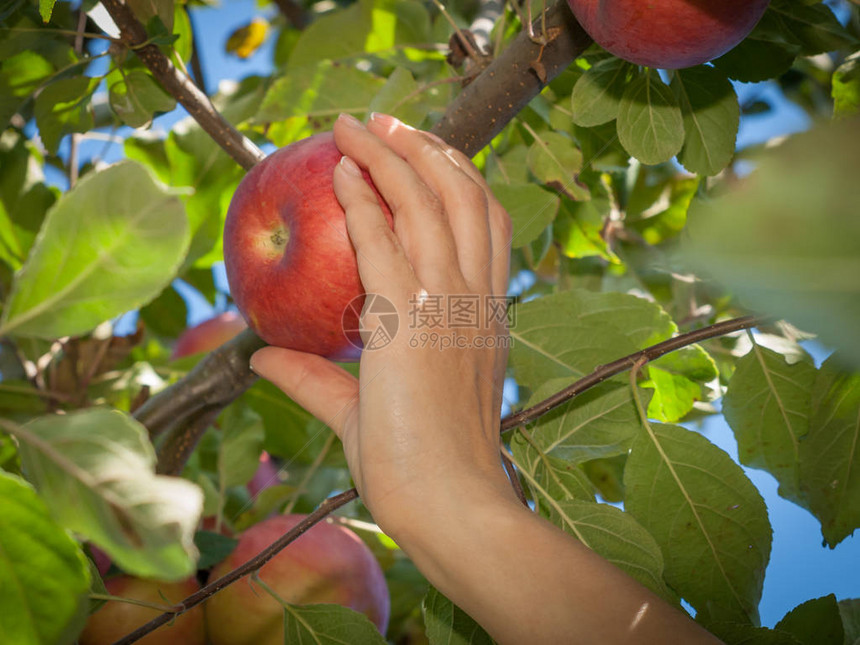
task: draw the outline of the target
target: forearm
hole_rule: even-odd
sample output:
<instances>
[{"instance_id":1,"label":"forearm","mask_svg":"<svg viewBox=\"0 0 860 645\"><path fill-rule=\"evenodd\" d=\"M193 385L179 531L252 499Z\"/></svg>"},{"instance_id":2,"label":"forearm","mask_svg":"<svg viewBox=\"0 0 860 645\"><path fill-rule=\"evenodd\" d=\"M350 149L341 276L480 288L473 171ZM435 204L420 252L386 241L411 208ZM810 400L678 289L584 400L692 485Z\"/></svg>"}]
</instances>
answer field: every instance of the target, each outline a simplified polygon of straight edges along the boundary
<instances>
[{"instance_id":1,"label":"forearm","mask_svg":"<svg viewBox=\"0 0 860 645\"><path fill-rule=\"evenodd\" d=\"M513 497L491 486L479 489L464 483L447 487L454 499L426 506L422 515L395 537L432 584L480 623L501 645L577 643L719 643L717 639L603 558L519 504ZM435 516L434 508L445 509Z\"/></svg>"}]
</instances>

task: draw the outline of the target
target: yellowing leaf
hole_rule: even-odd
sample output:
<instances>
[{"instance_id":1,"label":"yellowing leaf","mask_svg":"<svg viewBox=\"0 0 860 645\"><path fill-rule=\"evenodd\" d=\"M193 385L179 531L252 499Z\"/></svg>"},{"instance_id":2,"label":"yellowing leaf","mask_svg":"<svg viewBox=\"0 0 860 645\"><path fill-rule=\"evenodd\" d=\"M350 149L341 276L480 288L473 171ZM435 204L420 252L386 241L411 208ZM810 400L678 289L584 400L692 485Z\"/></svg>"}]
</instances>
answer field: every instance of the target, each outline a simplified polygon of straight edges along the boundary
<instances>
[{"instance_id":1,"label":"yellowing leaf","mask_svg":"<svg viewBox=\"0 0 860 645\"><path fill-rule=\"evenodd\" d=\"M227 53L233 53L238 57L244 59L249 57L255 53L264 42L268 31L268 22L261 18L254 18L251 22L246 25L236 29L228 38L225 48Z\"/></svg>"}]
</instances>

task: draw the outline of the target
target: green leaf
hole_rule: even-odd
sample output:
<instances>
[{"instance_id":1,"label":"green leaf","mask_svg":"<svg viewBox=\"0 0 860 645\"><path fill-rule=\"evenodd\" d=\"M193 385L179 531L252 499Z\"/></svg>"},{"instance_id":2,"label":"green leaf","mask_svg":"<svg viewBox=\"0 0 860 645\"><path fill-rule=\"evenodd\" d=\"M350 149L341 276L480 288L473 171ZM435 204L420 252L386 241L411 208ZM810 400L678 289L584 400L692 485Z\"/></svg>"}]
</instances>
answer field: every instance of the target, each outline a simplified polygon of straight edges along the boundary
<instances>
[{"instance_id":1,"label":"green leaf","mask_svg":"<svg viewBox=\"0 0 860 645\"><path fill-rule=\"evenodd\" d=\"M44 23L48 23L51 18L56 0L39 0L39 11Z\"/></svg>"},{"instance_id":2,"label":"green leaf","mask_svg":"<svg viewBox=\"0 0 860 645\"><path fill-rule=\"evenodd\" d=\"M509 331L514 342L510 355L517 381L534 391L549 379L567 377L572 381L589 373L599 366L670 337L676 329L669 316L658 306L641 298L621 293L595 293L582 290L574 290L544 297L519 305L515 311L515 320Z\"/></svg>"},{"instance_id":3,"label":"green leaf","mask_svg":"<svg viewBox=\"0 0 860 645\"><path fill-rule=\"evenodd\" d=\"M752 350L738 361L723 401L723 412L737 439L740 462L745 465L766 470L776 478L780 485L779 494L787 499L803 504L799 486L799 458L801 441L809 429L810 399L812 388L817 376L817 369L806 361L789 365L781 354L754 343Z\"/></svg>"},{"instance_id":4,"label":"green leaf","mask_svg":"<svg viewBox=\"0 0 860 645\"><path fill-rule=\"evenodd\" d=\"M626 86L619 108L617 123L618 138L627 152L646 164L656 164L668 161L681 151L685 138L684 123L681 110L671 89L660 80L656 72L648 70Z\"/></svg>"},{"instance_id":5,"label":"green leaf","mask_svg":"<svg viewBox=\"0 0 860 645\"><path fill-rule=\"evenodd\" d=\"M719 638L727 645L803 645L789 633L754 626L747 623L739 623L723 621L721 622L706 622L705 626L708 630Z\"/></svg>"},{"instance_id":6,"label":"green leaf","mask_svg":"<svg viewBox=\"0 0 860 645\"><path fill-rule=\"evenodd\" d=\"M765 570L770 554L772 533L765 505L759 493L740 468L729 456L697 433L672 425L652 424L634 440L625 470L624 481L626 491L625 508L653 535L664 554L672 554L666 560L665 578L667 583L695 608L705 610L712 602L740 622L758 623L758 608Z\"/></svg>"},{"instance_id":7,"label":"green leaf","mask_svg":"<svg viewBox=\"0 0 860 645\"><path fill-rule=\"evenodd\" d=\"M513 228L512 248L519 248L526 245L537 238L553 220L558 212L560 201L558 196L534 184L491 184L491 190L511 216Z\"/></svg>"},{"instance_id":8,"label":"green leaf","mask_svg":"<svg viewBox=\"0 0 860 645\"><path fill-rule=\"evenodd\" d=\"M314 65L319 61L326 60L334 61L372 53L395 53L394 46L419 45L434 42L429 28L431 21L426 9L419 3L412 0L361 0L342 10L332 12L316 20L303 31L290 56L287 68Z\"/></svg>"},{"instance_id":9,"label":"green leaf","mask_svg":"<svg viewBox=\"0 0 860 645\"><path fill-rule=\"evenodd\" d=\"M554 500L565 500L574 499L594 501L593 487L585 474L577 464L565 462L561 459L549 456L538 447L527 430L518 429L511 442L511 448L516 466L521 470L529 474L549 495ZM536 500L539 508L549 514L549 510L546 506L547 502L538 496Z\"/></svg>"},{"instance_id":10,"label":"green leaf","mask_svg":"<svg viewBox=\"0 0 860 645\"><path fill-rule=\"evenodd\" d=\"M274 122L267 133L276 145L283 146L317 132L330 129L337 116L342 112L363 116L386 83L383 79L351 66L336 65L329 60L320 60L309 66L287 68L287 74L272 83L255 118L257 123Z\"/></svg>"},{"instance_id":11,"label":"green leaf","mask_svg":"<svg viewBox=\"0 0 860 645\"><path fill-rule=\"evenodd\" d=\"M103 171L89 173L50 210L26 264L16 278L0 324L0 335L11 333L48 339L85 333L104 321L142 305L155 297L172 279L188 247L188 227L181 204L162 190L143 167L133 162L122 162Z\"/></svg>"},{"instance_id":12,"label":"green leaf","mask_svg":"<svg viewBox=\"0 0 860 645\"><path fill-rule=\"evenodd\" d=\"M709 274L737 294L741 302L758 311L785 318L802 329L819 333L824 344L844 349L850 359L860 366L860 337L856 332L856 322L860 317L860 218L856 217L856 206L860 201L860 185L853 170L860 167L860 120L852 118L796 136L761 160L756 171L732 191L710 201L693 201L684 255L688 264Z\"/></svg>"},{"instance_id":13,"label":"green leaf","mask_svg":"<svg viewBox=\"0 0 860 645\"><path fill-rule=\"evenodd\" d=\"M432 105L428 99L428 92L423 92L410 71L403 67L397 67L388 78L384 85L370 102L369 110L393 115L405 123L416 127L420 126L429 112Z\"/></svg>"},{"instance_id":14,"label":"green leaf","mask_svg":"<svg viewBox=\"0 0 860 645\"><path fill-rule=\"evenodd\" d=\"M222 437L218 457L218 473L222 490L231 486L244 485L253 477L258 468L264 437L264 429L262 420L258 414L246 406L230 405L220 417Z\"/></svg>"},{"instance_id":15,"label":"green leaf","mask_svg":"<svg viewBox=\"0 0 860 645\"><path fill-rule=\"evenodd\" d=\"M34 153L23 136L10 136L0 144L0 166L3 170L0 180L0 259L8 264L14 270L20 269L32 245L47 210L55 200L54 193L45 185L40 156Z\"/></svg>"},{"instance_id":16,"label":"green leaf","mask_svg":"<svg viewBox=\"0 0 860 645\"><path fill-rule=\"evenodd\" d=\"M582 153L571 139L561 134L553 132L539 133L529 150L527 161L531 173L542 183L574 200L583 201L590 199L590 194L587 188L579 182L579 174L582 169L583 162Z\"/></svg>"},{"instance_id":17,"label":"green leaf","mask_svg":"<svg viewBox=\"0 0 860 645\"><path fill-rule=\"evenodd\" d=\"M843 645L845 635L838 604L834 595L832 594L819 598L807 601L796 607L789 612L775 625L774 629L791 634L803 645Z\"/></svg>"},{"instance_id":18,"label":"green leaf","mask_svg":"<svg viewBox=\"0 0 860 645\"><path fill-rule=\"evenodd\" d=\"M422 611L426 628L426 635L430 645L491 645L496 642L485 632L483 628L468 615L437 590L431 586L422 603Z\"/></svg>"},{"instance_id":19,"label":"green leaf","mask_svg":"<svg viewBox=\"0 0 860 645\"><path fill-rule=\"evenodd\" d=\"M809 56L841 49L856 45L858 41L841 24L828 6L820 2L812 4L790 0L773 0L769 9L780 21L784 30L792 41L800 45L802 55Z\"/></svg>"},{"instance_id":20,"label":"green leaf","mask_svg":"<svg viewBox=\"0 0 860 645\"><path fill-rule=\"evenodd\" d=\"M174 109L176 105L176 100L164 91L152 76L143 70L132 70L109 86L109 99L112 108L124 123L134 128L142 127L151 121L155 112L165 112Z\"/></svg>"},{"instance_id":21,"label":"green leaf","mask_svg":"<svg viewBox=\"0 0 860 645\"><path fill-rule=\"evenodd\" d=\"M594 459L627 453L630 444L640 427L638 412L632 400L629 385L622 382L610 381L593 387L544 415L539 420L529 431L535 446L544 454L575 464ZM526 407L531 407L571 384L571 379L553 379L543 384L531 397Z\"/></svg>"},{"instance_id":22,"label":"green leaf","mask_svg":"<svg viewBox=\"0 0 860 645\"><path fill-rule=\"evenodd\" d=\"M591 127L612 121L618 116L621 99L634 68L624 61L615 57L611 57L598 63L589 69L578 79L571 95L572 119L577 126Z\"/></svg>"},{"instance_id":23,"label":"green leaf","mask_svg":"<svg viewBox=\"0 0 860 645\"><path fill-rule=\"evenodd\" d=\"M578 500L570 500L553 503L553 514L549 517L554 523L623 571L671 603L677 605L677 600L667 588L663 580L664 561L660 548L648 531L631 515L613 506Z\"/></svg>"},{"instance_id":24,"label":"green leaf","mask_svg":"<svg viewBox=\"0 0 860 645\"><path fill-rule=\"evenodd\" d=\"M87 618L90 575L87 560L78 544L50 516L44 503L27 483L0 470L0 552L3 556L0 560L0 630L4 643L19 645L60 645L73 643Z\"/></svg>"},{"instance_id":25,"label":"green leaf","mask_svg":"<svg viewBox=\"0 0 860 645\"><path fill-rule=\"evenodd\" d=\"M148 330L160 335L172 338L176 337L187 327L187 306L183 298L172 287L168 287L155 299L140 310L140 318L145 324Z\"/></svg>"},{"instance_id":26,"label":"green leaf","mask_svg":"<svg viewBox=\"0 0 860 645\"><path fill-rule=\"evenodd\" d=\"M119 567L131 574L165 580L181 580L194 573L197 553L192 538L202 509L202 495L198 487L183 479L154 475L155 455L145 428L131 418L115 410L93 408L68 414L41 417L22 427L13 428L12 432L19 440L24 473L33 481L55 518L64 526L90 540L109 555Z\"/></svg>"},{"instance_id":27,"label":"green leaf","mask_svg":"<svg viewBox=\"0 0 860 645\"><path fill-rule=\"evenodd\" d=\"M860 642L860 599L844 599L838 602L838 607L842 620L845 636L845 641L846 645L858 645Z\"/></svg>"},{"instance_id":28,"label":"green leaf","mask_svg":"<svg viewBox=\"0 0 860 645\"><path fill-rule=\"evenodd\" d=\"M303 463L310 463L320 447L326 439L326 434L313 430L314 418L301 407L286 396L271 383L260 380L242 396L241 400L247 402L262 418L265 430L264 449L271 454L288 459L296 458Z\"/></svg>"},{"instance_id":29,"label":"green leaf","mask_svg":"<svg viewBox=\"0 0 860 645\"><path fill-rule=\"evenodd\" d=\"M845 61L834 73L832 79L832 97L834 101L834 117L846 117L854 115L860 112L860 55L854 55Z\"/></svg>"},{"instance_id":30,"label":"green leaf","mask_svg":"<svg viewBox=\"0 0 860 645\"><path fill-rule=\"evenodd\" d=\"M839 356L834 355L822 365L812 391L809 431L800 445L800 484L809 508L822 524L822 533L828 545L832 548L860 526L860 373L843 370Z\"/></svg>"},{"instance_id":31,"label":"green leaf","mask_svg":"<svg viewBox=\"0 0 860 645\"><path fill-rule=\"evenodd\" d=\"M363 614L336 604L296 605L284 604L284 642L293 645L343 645L347 642L351 645L385 645L385 641L373 623Z\"/></svg>"},{"instance_id":32,"label":"green leaf","mask_svg":"<svg viewBox=\"0 0 860 645\"><path fill-rule=\"evenodd\" d=\"M725 74L712 67L698 66L678 71L674 75L671 85L682 111L684 121L685 139L684 146L679 155L679 160L688 171L702 175L715 175L727 166L733 158L740 119L740 109L737 96Z\"/></svg>"},{"instance_id":33,"label":"green leaf","mask_svg":"<svg viewBox=\"0 0 860 645\"><path fill-rule=\"evenodd\" d=\"M128 0L128 5L140 22L145 25L151 21L154 17L158 17L166 28L168 32L172 32L173 28L174 8L174 0Z\"/></svg>"},{"instance_id":34,"label":"green leaf","mask_svg":"<svg viewBox=\"0 0 860 645\"><path fill-rule=\"evenodd\" d=\"M701 399L701 386L682 375L669 372L656 366L652 365L648 367L649 382L642 387L654 388L654 394L648 406L648 417L667 422L676 422L683 418L693 407L695 401Z\"/></svg>"},{"instance_id":35,"label":"green leaf","mask_svg":"<svg viewBox=\"0 0 860 645\"><path fill-rule=\"evenodd\" d=\"M92 129L94 124L92 112L89 105L91 96L101 79L77 76L55 81L42 90L36 98L34 111L40 136L47 150L52 153L56 153L61 139L64 135L74 132L86 132Z\"/></svg>"},{"instance_id":36,"label":"green leaf","mask_svg":"<svg viewBox=\"0 0 860 645\"><path fill-rule=\"evenodd\" d=\"M722 56L713 61L714 66L728 75L731 79L743 82L758 82L777 77L789 69L800 52L800 46L789 40L790 36L787 32L783 23L775 11L767 11L749 36L738 45Z\"/></svg>"},{"instance_id":37,"label":"green leaf","mask_svg":"<svg viewBox=\"0 0 860 645\"><path fill-rule=\"evenodd\" d=\"M195 545L201 554L198 563L198 569L208 569L219 563L228 557L235 548L238 543L238 539L233 538L217 533L210 531L196 531L194 539Z\"/></svg>"}]
</instances>

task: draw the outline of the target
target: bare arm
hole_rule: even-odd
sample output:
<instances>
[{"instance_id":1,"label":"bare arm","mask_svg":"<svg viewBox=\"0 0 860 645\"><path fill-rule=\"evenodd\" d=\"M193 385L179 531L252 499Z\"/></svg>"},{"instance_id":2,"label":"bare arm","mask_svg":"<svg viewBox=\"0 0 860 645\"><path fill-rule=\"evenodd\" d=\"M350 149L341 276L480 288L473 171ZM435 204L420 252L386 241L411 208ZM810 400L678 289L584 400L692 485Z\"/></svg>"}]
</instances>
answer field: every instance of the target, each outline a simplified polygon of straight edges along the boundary
<instances>
[{"instance_id":1,"label":"bare arm","mask_svg":"<svg viewBox=\"0 0 860 645\"><path fill-rule=\"evenodd\" d=\"M499 414L507 353L504 321L483 322L475 327L434 329L454 347L414 342L416 330L409 328L410 310L450 306L457 298L478 298L482 308L488 299L503 297L508 283L511 230L510 219L469 160L436 138L383 116L376 116L366 127L348 116L338 119L334 138L345 157L334 173L335 191L343 207L365 290L384 296L394 304L401 318L398 334L387 347L363 353L359 381L322 357L272 347L261 350L251 359L254 369L335 430L342 440L353 478L362 498L381 528L397 541L433 585L476 619L501 644L720 642L687 617L571 537L523 507L514 496L499 461ZM394 214L394 230L390 230L373 192L357 172L355 164L368 170Z\"/></svg>"}]
</instances>

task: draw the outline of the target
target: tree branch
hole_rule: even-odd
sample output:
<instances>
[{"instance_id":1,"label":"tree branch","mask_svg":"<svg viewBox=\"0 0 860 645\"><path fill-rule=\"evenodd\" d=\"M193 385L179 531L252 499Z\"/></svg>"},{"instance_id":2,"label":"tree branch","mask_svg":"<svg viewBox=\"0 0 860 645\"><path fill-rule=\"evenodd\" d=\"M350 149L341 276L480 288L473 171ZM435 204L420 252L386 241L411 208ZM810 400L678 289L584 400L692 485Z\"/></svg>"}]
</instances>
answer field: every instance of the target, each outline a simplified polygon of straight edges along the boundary
<instances>
[{"instance_id":1,"label":"tree branch","mask_svg":"<svg viewBox=\"0 0 860 645\"><path fill-rule=\"evenodd\" d=\"M152 396L134 412L134 417L145 426L153 437L183 423L188 419L212 407L224 407L252 385L258 379L250 370L249 362L252 354L266 344L251 331L245 330L235 337L203 358L188 374L173 385Z\"/></svg>"},{"instance_id":2,"label":"tree branch","mask_svg":"<svg viewBox=\"0 0 860 645\"><path fill-rule=\"evenodd\" d=\"M536 419L610 377L633 368L639 369L646 364L672 351L709 339L757 326L767 319L759 316L744 316L685 333L634 353L597 368L590 374L561 391L530 408L502 419L500 426L501 433ZM330 513L358 497L357 489L353 488L326 500L300 523L259 554L241 566L186 598L174 611L165 612L115 643L113 645L129 645L181 614L204 601L213 594L246 575L260 568L290 543ZM510 461L502 450L503 463L519 496L525 503L525 495L519 484L516 473Z\"/></svg>"},{"instance_id":3,"label":"tree branch","mask_svg":"<svg viewBox=\"0 0 860 645\"><path fill-rule=\"evenodd\" d=\"M473 156L486 146L543 88L587 48L593 42L575 20L566 0L560 0L546 12L546 31L543 37L550 42L543 44L534 41L525 27L517 37L474 81L464 88L449 106L441 120L435 125L432 131L469 156ZM540 18L533 23L533 30L540 31L542 25Z\"/></svg>"},{"instance_id":4,"label":"tree branch","mask_svg":"<svg viewBox=\"0 0 860 645\"><path fill-rule=\"evenodd\" d=\"M274 0L274 2L292 27L296 29L301 30L306 26L306 19L304 11L300 5L293 0Z\"/></svg>"},{"instance_id":5,"label":"tree branch","mask_svg":"<svg viewBox=\"0 0 860 645\"><path fill-rule=\"evenodd\" d=\"M264 153L249 139L240 133L215 110L208 98L185 74L181 73L161 51L157 45L148 42L149 38L144 27L134 15L131 9L119 0L101 0L103 4L120 30L122 41L131 48L162 85L188 112L213 139L238 163L247 170L265 157Z\"/></svg>"}]
</instances>

